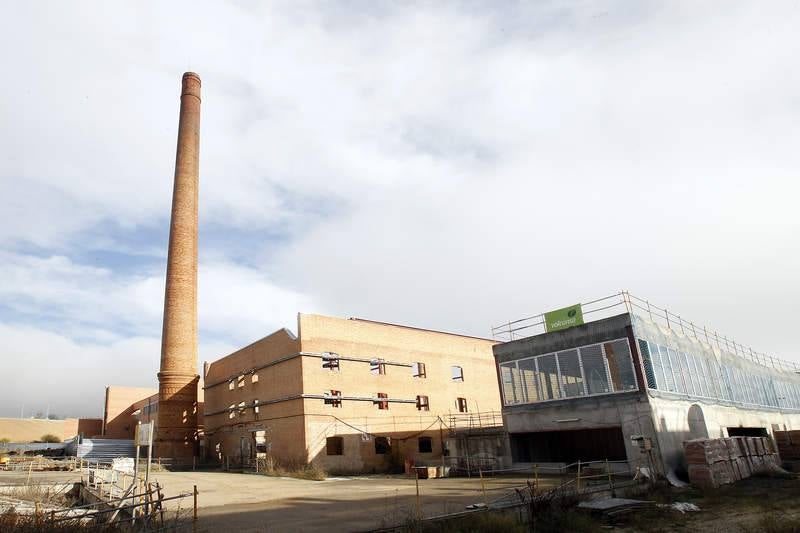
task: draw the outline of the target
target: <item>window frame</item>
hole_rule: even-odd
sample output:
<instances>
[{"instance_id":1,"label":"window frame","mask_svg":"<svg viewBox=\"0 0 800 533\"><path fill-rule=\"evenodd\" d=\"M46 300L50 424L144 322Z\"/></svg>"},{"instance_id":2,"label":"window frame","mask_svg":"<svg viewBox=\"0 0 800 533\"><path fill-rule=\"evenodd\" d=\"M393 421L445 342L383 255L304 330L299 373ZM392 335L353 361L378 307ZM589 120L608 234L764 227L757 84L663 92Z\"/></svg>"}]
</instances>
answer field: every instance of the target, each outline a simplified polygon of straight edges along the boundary
<instances>
[{"instance_id":1,"label":"window frame","mask_svg":"<svg viewBox=\"0 0 800 533\"><path fill-rule=\"evenodd\" d=\"M341 391L337 390L330 390L329 393L324 393L324 404L331 406L331 408L342 408L342 395Z\"/></svg>"},{"instance_id":2,"label":"window frame","mask_svg":"<svg viewBox=\"0 0 800 533\"><path fill-rule=\"evenodd\" d=\"M389 408L388 393L378 392L373 400L373 404L378 406L378 410L388 410Z\"/></svg>"},{"instance_id":3,"label":"window frame","mask_svg":"<svg viewBox=\"0 0 800 533\"><path fill-rule=\"evenodd\" d=\"M462 397L457 397L456 400L456 406L459 413L468 413L468 402L466 398Z\"/></svg>"},{"instance_id":4,"label":"window frame","mask_svg":"<svg viewBox=\"0 0 800 533\"><path fill-rule=\"evenodd\" d=\"M384 359L378 358L374 358L370 360L370 373L375 376L382 375L386 375L386 364Z\"/></svg>"},{"instance_id":5,"label":"window frame","mask_svg":"<svg viewBox=\"0 0 800 533\"><path fill-rule=\"evenodd\" d=\"M416 395L416 407L418 411L430 411L429 398L427 395Z\"/></svg>"},{"instance_id":6,"label":"window frame","mask_svg":"<svg viewBox=\"0 0 800 533\"><path fill-rule=\"evenodd\" d=\"M325 352L322 356L322 369L330 371L335 372L340 370L340 357L337 353L331 352Z\"/></svg>"},{"instance_id":7,"label":"window frame","mask_svg":"<svg viewBox=\"0 0 800 533\"><path fill-rule=\"evenodd\" d=\"M517 402L512 398L507 399L505 389L501 387L503 407L508 407L516 405L532 405L549 402L567 400L577 400L586 398L618 394L640 392L638 380L634 379L635 388L624 390L614 390L604 345L624 340L627 344L631 368L634 378L636 378L633 348L628 337L620 337L580 346L534 355L497 363L496 368L505 365L513 381L508 384L513 384L512 389L520 385L524 385L523 380L519 377L519 383L513 380L515 374L521 377L519 363L522 361L535 360L536 375L535 380L539 398L539 401L531 401L525 387L517 391ZM583 367L581 349L588 348L594 346L600 347L604 363L606 367L606 374L609 384L609 392L591 393L577 396L563 397L561 389L561 374L558 359L558 353L574 349L578 350L579 364ZM536 381L543 378L540 373L539 359L550 356L553 358L556 372L553 377L558 388L554 391L554 397L542 399L549 395L543 393L542 382ZM586 379L584 375L584 384Z\"/></svg>"}]
</instances>

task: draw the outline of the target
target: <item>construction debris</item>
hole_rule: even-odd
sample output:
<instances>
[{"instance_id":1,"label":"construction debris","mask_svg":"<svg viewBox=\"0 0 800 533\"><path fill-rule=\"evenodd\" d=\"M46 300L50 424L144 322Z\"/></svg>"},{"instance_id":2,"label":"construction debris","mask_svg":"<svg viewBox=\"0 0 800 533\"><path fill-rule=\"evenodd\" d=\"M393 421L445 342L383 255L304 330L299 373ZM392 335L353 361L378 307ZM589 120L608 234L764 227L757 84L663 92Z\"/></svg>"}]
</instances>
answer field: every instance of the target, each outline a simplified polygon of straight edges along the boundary
<instances>
[{"instance_id":1,"label":"construction debris","mask_svg":"<svg viewBox=\"0 0 800 533\"><path fill-rule=\"evenodd\" d=\"M682 513L691 512L697 512L701 509L696 505L692 503L686 502L673 502L669 507Z\"/></svg>"},{"instance_id":2,"label":"construction debris","mask_svg":"<svg viewBox=\"0 0 800 533\"><path fill-rule=\"evenodd\" d=\"M577 507L583 509L596 513L599 513L605 516L614 517L639 509L653 506L655 502L647 500L638 500L622 498L604 498L600 499L595 499L582 502Z\"/></svg>"}]
</instances>

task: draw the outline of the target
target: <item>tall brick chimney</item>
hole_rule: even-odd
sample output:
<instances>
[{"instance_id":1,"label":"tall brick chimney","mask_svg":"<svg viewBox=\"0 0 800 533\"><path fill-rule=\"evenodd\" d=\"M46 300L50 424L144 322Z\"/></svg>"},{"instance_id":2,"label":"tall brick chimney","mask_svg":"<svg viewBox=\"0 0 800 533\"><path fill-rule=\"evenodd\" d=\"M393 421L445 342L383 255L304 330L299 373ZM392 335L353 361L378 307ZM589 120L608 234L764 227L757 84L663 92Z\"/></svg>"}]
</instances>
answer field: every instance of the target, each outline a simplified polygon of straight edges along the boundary
<instances>
[{"instance_id":1,"label":"tall brick chimney","mask_svg":"<svg viewBox=\"0 0 800 533\"><path fill-rule=\"evenodd\" d=\"M162 457L186 457L196 454L197 412L197 289L198 233L198 190L199 168L200 100L201 81L197 74L188 72L183 75L168 254L159 381L158 427L155 437L155 452Z\"/></svg>"}]
</instances>

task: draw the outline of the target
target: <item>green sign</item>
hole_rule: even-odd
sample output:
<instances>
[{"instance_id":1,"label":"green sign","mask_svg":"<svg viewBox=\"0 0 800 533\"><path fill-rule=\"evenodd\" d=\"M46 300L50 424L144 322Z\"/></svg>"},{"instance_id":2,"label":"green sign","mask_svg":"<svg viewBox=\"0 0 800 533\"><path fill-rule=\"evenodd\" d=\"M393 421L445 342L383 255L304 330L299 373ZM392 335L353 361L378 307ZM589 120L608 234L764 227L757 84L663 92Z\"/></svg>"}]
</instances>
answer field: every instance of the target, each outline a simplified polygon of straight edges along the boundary
<instances>
[{"instance_id":1,"label":"green sign","mask_svg":"<svg viewBox=\"0 0 800 533\"><path fill-rule=\"evenodd\" d=\"M576 304L571 306L549 312L544 314L546 329L547 332L557 331L580 325L584 323L583 319L582 308L580 304Z\"/></svg>"}]
</instances>

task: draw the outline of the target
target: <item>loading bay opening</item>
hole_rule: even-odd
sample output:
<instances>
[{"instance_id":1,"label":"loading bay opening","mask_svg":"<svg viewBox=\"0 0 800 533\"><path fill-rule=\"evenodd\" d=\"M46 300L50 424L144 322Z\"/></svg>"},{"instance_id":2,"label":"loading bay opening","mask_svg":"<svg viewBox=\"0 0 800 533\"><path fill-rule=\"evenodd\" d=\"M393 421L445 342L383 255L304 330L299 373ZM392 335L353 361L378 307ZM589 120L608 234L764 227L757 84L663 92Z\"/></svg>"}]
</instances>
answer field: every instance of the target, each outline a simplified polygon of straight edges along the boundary
<instances>
[{"instance_id":1,"label":"loading bay opening","mask_svg":"<svg viewBox=\"0 0 800 533\"><path fill-rule=\"evenodd\" d=\"M620 427L602 428L510 434L512 457L514 462L555 462L572 463L578 461L596 461L608 459L610 461L623 461L627 459L623 435Z\"/></svg>"},{"instance_id":2,"label":"loading bay opening","mask_svg":"<svg viewBox=\"0 0 800 533\"><path fill-rule=\"evenodd\" d=\"M768 437L769 435L766 428L760 427L728 427L727 429L729 437L743 436L748 437Z\"/></svg>"}]
</instances>

